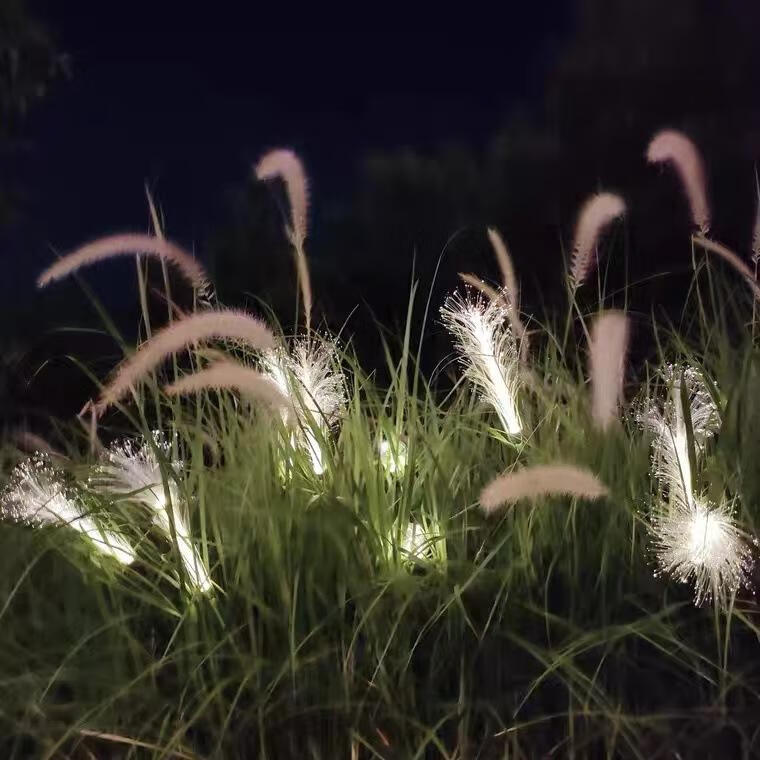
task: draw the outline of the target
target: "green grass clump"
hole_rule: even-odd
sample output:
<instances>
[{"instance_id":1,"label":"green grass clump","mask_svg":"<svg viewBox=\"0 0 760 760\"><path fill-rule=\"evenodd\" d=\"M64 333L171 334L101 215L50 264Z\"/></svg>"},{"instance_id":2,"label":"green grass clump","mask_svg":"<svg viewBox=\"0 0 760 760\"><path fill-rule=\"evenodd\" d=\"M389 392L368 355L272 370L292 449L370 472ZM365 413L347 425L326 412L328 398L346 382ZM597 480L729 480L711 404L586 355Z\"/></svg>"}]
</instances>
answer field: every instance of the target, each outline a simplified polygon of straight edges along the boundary
<instances>
[{"instance_id":1,"label":"green grass clump","mask_svg":"<svg viewBox=\"0 0 760 760\"><path fill-rule=\"evenodd\" d=\"M159 429L168 447L154 449L165 494L185 505L191 539L215 586L206 593L192 586L182 565L179 527L160 533L135 494L109 495L98 487L99 449L72 429L55 463L83 510L123 533L138 557L129 567L102 556L79 533L57 525L36 528L0 521L0 756L7 758L322 758L747 757L755 755L760 671L757 606L752 591L737 589L725 605L694 606L692 588L656 571L648 527L650 510L660 495L651 477L650 442L632 413L660 388L655 369L663 362L689 363L710 380L722 424L699 470L701 492L735 501L737 522L750 536L759 534L760 350L755 340L750 295L698 262L682 325L654 330L651 355L626 371L629 406L606 433L596 429L591 419L583 337L592 314L577 305L558 326L528 325L533 345L518 393L523 435L506 436L496 415L461 383L425 379L420 370L420 350L411 337L412 297L407 330L397 345L386 345L388 383L381 386L358 365L349 344L337 358L345 378L345 405L332 427L310 420L323 454L324 472L316 474L309 450L281 417L233 392L210 390L182 400L162 393L163 383L224 353L255 366L258 357L237 344L221 342L216 352L196 345L167 371L138 385L131 401L100 423L101 439L123 436L149 441ZM516 468L560 461L585 467L597 475L610 492L597 502L554 496L520 503L487 517L479 508L479 493L496 475ZM147 304L145 279L141 277L141 303ZM415 542L406 536L415 522Z\"/></svg>"}]
</instances>

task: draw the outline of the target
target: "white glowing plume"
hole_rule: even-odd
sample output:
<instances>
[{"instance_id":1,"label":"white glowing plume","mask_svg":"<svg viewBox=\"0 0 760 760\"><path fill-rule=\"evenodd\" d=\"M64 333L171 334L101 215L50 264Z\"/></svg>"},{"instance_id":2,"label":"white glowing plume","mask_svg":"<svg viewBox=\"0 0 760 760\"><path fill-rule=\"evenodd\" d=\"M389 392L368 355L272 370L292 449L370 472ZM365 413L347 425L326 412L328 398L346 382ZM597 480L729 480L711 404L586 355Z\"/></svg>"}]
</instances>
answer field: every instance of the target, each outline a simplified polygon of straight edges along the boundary
<instances>
[{"instance_id":1,"label":"white glowing plume","mask_svg":"<svg viewBox=\"0 0 760 760\"><path fill-rule=\"evenodd\" d=\"M653 435L653 473L667 498L653 507L650 525L653 545L661 573L672 575L681 582L693 581L695 586L695 602L697 606L713 597L718 605L724 606L727 598L742 586L748 583L752 560L748 546L734 522L732 510L724 504L717 506L707 504L695 490L695 475L692 471L692 461L697 463L707 440L717 431L719 424L718 410L699 373L692 367L681 370L671 367L664 374L672 390L663 410L654 401L638 415L641 422ZM690 456L684 400L688 403L694 446Z\"/></svg>"},{"instance_id":2,"label":"white glowing plume","mask_svg":"<svg viewBox=\"0 0 760 760\"><path fill-rule=\"evenodd\" d=\"M407 465L407 448L405 443L401 440L397 440L393 443L387 439L383 438L378 445L378 449L380 461L383 468L388 475L401 477L403 475Z\"/></svg>"},{"instance_id":3,"label":"white glowing plume","mask_svg":"<svg viewBox=\"0 0 760 760\"><path fill-rule=\"evenodd\" d=\"M670 387L670 397L662 409L654 399L638 413L639 421L654 437L652 444L653 452L653 473L663 489L668 493L669 502L682 508L691 507L695 502L685 414L682 399L684 392L688 401L694 442L698 453L703 449L707 440L715 434L719 426L718 410L698 371L690 366L684 369L669 366L665 371L665 379Z\"/></svg>"},{"instance_id":4,"label":"white glowing plume","mask_svg":"<svg viewBox=\"0 0 760 760\"><path fill-rule=\"evenodd\" d=\"M463 297L457 293L447 298L441 313L444 324L453 336L466 376L479 391L483 399L495 408L505 432L516 437L521 431L522 426L517 405L517 394L519 386L519 372L518 353L514 335L509 325L507 311L501 301L487 301L479 296L475 298Z\"/></svg>"},{"instance_id":5,"label":"white glowing plume","mask_svg":"<svg viewBox=\"0 0 760 760\"><path fill-rule=\"evenodd\" d=\"M144 441L139 447L132 441L116 442L108 449L103 462L93 480L95 486L111 493L141 504L150 511L154 525L172 541L172 523L173 521L177 548L190 584L202 592L210 591L212 583L204 563L193 543L187 521L181 506L181 499L174 478L163 479L157 449L163 462L169 462L170 448L160 432L153 432L153 442ZM183 462L170 462L169 466L174 473L179 473ZM169 498L167 503L167 489Z\"/></svg>"},{"instance_id":6,"label":"white glowing plume","mask_svg":"<svg viewBox=\"0 0 760 760\"><path fill-rule=\"evenodd\" d=\"M401 542L401 548L407 554L409 558L420 559L427 557L429 558L433 553L433 535L428 531L419 523L410 520L406 527L405 533Z\"/></svg>"},{"instance_id":7,"label":"white glowing plume","mask_svg":"<svg viewBox=\"0 0 760 760\"><path fill-rule=\"evenodd\" d=\"M682 583L695 582L695 604L700 605L712 598L720 606L725 606L728 598L741 587L748 584L753 562L749 547L734 522L731 508L726 505L717 506L704 504L696 498L691 507L657 511L653 516L651 526L654 548L660 568L660 572L670 574Z\"/></svg>"},{"instance_id":8,"label":"white glowing plume","mask_svg":"<svg viewBox=\"0 0 760 760\"><path fill-rule=\"evenodd\" d=\"M289 352L282 348L267 351L262 356L262 370L275 384L284 395L291 400L296 419L311 459L314 472L320 475L324 470L324 464L321 440L327 436L330 427L340 416L345 406L346 396L344 376L339 367L339 359L335 344L327 341L319 341L313 338L296 341Z\"/></svg>"},{"instance_id":9,"label":"white glowing plume","mask_svg":"<svg viewBox=\"0 0 760 760\"><path fill-rule=\"evenodd\" d=\"M123 564L131 564L135 558L134 552L128 543L121 535L101 528L90 515L84 513L82 507L67 495L47 455L39 453L15 467L11 475L9 483L0 500L0 514L15 521L33 525L65 525L77 530L87 537L100 553L112 557Z\"/></svg>"},{"instance_id":10,"label":"white glowing plume","mask_svg":"<svg viewBox=\"0 0 760 760\"><path fill-rule=\"evenodd\" d=\"M397 519L388 532L385 544L388 560L392 562L399 562L405 565L411 565L421 562L433 562L445 560L446 556L445 541L441 540L443 533L437 520L430 515L421 520L407 520L403 522Z\"/></svg>"}]
</instances>

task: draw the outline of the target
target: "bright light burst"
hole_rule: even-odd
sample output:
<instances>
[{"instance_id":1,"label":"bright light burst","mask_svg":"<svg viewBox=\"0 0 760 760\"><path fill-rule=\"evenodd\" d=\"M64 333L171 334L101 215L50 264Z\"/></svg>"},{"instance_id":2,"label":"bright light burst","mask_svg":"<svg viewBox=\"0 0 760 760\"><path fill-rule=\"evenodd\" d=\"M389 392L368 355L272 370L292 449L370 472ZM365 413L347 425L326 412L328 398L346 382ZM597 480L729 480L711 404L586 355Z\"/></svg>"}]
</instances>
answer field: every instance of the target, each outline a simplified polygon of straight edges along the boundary
<instances>
[{"instance_id":1,"label":"bright light burst","mask_svg":"<svg viewBox=\"0 0 760 760\"><path fill-rule=\"evenodd\" d=\"M519 373L518 352L515 338L509 325L507 310L501 301L488 301L479 296L462 297L458 292L447 298L441 312L444 325L452 333L466 376L479 391L483 399L494 407L506 432L513 436L519 435L522 427L517 404L517 394L519 386Z\"/></svg>"},{"instance_id":2,"label":"bright light burst","mask_svg":"<svg viewBox=\"0 0 760 760\"><path fill-rule=\"evenodd\" d=\"M436 539L441 534L434 524L422 523L410 519L404 530L399 546L404 560L409 561L428 561L433 560L440 556L442 549L442 543ZM398 533L398 527L394 527L394 541Z\"/></svg>"},{"instance_id":3,"label":"bright light burst","mask_svg":"<svg viewBox=\"0 0 760 760\"><path fill-rule=\"evenodd\" d=\"M430 538L423 527L418 523L409 521L401 545L403 550L412 557L423 557L429 548Z\"/></svg>"},{"instance_id":4,"label":"bright light burst","mask_svg":"<svg viewBox=\"0 0 760 760\"><path fill-rule=\"evenodd\" d=\"M384 551L387 561L393 565L409 566L418 564L445 561L446 557L446 543L443 539L443 532L439 523L432 515L427 514L419 519L408 519L403 521L398 517L393 524L387 527L383 542Z\"/></svg>"},{"instance_id":5,"label":"bright light burst","mask_svg":"<svg viewBox=\"0 0 760 760\"><path fill-rule=\"evenodd\" d=\"M325 469L321 442L327 435L330 427L340 416L346 404L345 380L342 372L335 342L318 340L313 337L296 341L289 352L283 348L265 352L262 357L262 369L286 396L292 400L292 408L315 473L320 475Z\"/></svg>"},{"instance_id":6,"label":"bright light burst","mask_svg":"<svg viewBox=\"0 0 760 760\"><path fill-rule=\"evenodd\" d=\"M399 439L392 443L387 439L383 438L378 445L378 449L380 461L383 468L388 475L401 477L407 467L407 448L405 443Z\"/></svg>"},{"instance_id":7,"label":"bright light burst","mask_svg":"<svg viewBox=\"0 0 760 760\"><path fill-rule=\"evenodd\" d=\"M653 546L659 567L658 572L671 575L681 582L694 582L696 605L714 599L719 606L725 606L728 598L748 582L753 563L748 545L733 519L733 509L725 504L709 505L695 491L695 474L691 467L703 453L706 442L719 428L718 410L699 372L690 366L685 369L667 367L664 376L670 387L669 398L662 407L653 399L639 412L639 422L653 434L653 474L660 485L662 499L652 510L650 525ZM690 453L685 400L688 405L694 450Z\"/></svg>"},{"instance_id":8,"label":"bright light burst","mask_svg":"<svg viewBox=\"0 0 760 760\"><path fill-rule=\"evenodd\" d=\"M734 522L732 511L727 505L716 506L703 504L697 500L691 507L660 511L653 516L651 526L654 548L660 568L660 572L670 574L683 583L694 582L695 590L695 603L699 605L713 598L719 606L725 606L728 598L740 588L748 584L753 562L749 547Z\"/></svg>"},{"instance_id":9,"label":"bright light burst","mask_svg":"<svg viewBox=\"0 0 760 760\"><path fill-rule=\"evenodd\" d=\"M9 484L0 499L0 514L15 521L33 525L65 525L77 530L89 539L99 552L127 565L134 561L135 555L131 547L124 537L115 532L106 530L99 526L91 515L85 514L81 506L67 494L47 455L38 452L32 457L17 465L11 474Z\"/></svg>"},{"instance_id":10,"label":"bright light burst","mask_svg":"<svg viewBox=\"0 0 760 760\"><path fill-rule=\"evenodd\" d=\"M144 441L140 446L130 440L115 443L107 450L104 461L92 479L93 485L114 494L141 504L150 511L154 525L172 541L172 522L173 522L177 548L191 586L203 592L209 591L213 585L206 567L192 541L187 520L181 507L182 502L174 477L163 478L159 458L170 468L175 475L181 471L183 465L181 461L170 462L170 448L162 434L155 430L152 442Z\"/></svg>"}]
</instances>

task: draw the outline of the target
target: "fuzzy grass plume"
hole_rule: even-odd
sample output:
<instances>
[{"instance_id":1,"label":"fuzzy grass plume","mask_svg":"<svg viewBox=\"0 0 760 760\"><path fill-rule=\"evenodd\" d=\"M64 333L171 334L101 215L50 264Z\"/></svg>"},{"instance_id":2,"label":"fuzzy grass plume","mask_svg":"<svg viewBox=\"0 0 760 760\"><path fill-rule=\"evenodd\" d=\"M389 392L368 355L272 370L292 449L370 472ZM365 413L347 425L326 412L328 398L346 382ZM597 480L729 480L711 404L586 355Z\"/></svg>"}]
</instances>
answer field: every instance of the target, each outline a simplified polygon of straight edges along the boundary
<instances>
[{"instance_id":1,"label":"fuzzy grass plume","mask_svg":"<svg viewBox=\"0 0 760 760\"><path fill-rule=\"evenodd\" d=\"M82 268L111 258L132 254L145 254L159 258L172 264L183 277L198 291L205 292L210 284L205 271L198 261L176 244L163 238L143 234L127 233L100 238L85 245L64 256L41 273L37 281L37 287L42 288L73 273Z\"/></svg>"},{"instance_id":2,"label":"fuzzy grass plume","mask_svg":"<svg viewBox=\"0 0 760 760\"><path fill-rule=\"evenodd\" d=\"M510 302L519 305L519 288L513 265L505 243L498 231L494 228L488 228L487 233L490 242L502 276L502 284L507 293Z\"/></svg>"},{"instance_id":3,"label":"fuzzy grass plume","mask_svg":"<svg viewBox=\"0 0 760 760\"><path fill-rule=\"evenodd\" d=\"M472 273L463 273L461 272L457 274L465 284L474 288L484 295L487 298L492 301L498 301L502 299L502 296L499 290L490 285Z\"/></svg>"},{"instance_id":4,"label":"fuzzy grass plume","mask_svg":"<svg viewBox=\"0 0 760 760\"><path fill-rule=\"evenodd\" d=\"M589 500L595 500L604 496L608 493L606 486L589 470L566 464L534 465L499 476L491 481L481 492L479 502L485 513L492 513L502 506L514 504L522 500L534 500L548 496L563 495Z\"/></svg>"},{"instance_id":5,"label":"fuzzy grass plume","mask_svg":"<svg viewBox=\"0 0 760 760\"><path fill-rule=\"evenodd\" d=\"M596 426L606 431L619 417L619 408L623 400L623 386L629 335L629 322L624 313L616 311L605 311L597 317L592 326L589 350L589 365L592 396L592 417Z\"/></svg>"},{"instance_id":6,"label":"fuzzy grass plume","mask_svg":"<svg viewBox=\"0 0 760 760\"><path fill-rule=\"evenodd\" d=\"M459 273L459 276L465 284L475 288L490 300L503 302L511 327L519 345L520 358L525 360L528 350L528 336L526 328L520 317L519 302L519 287L512 262L505 243L499 233L494 228L488 228L487 233L502 276L502 288L497 290L472 273Z\"/></svg>"},{"instance_id":7,"label":"fuzzy grass plume","mask_svg":"<svg viewBox=\"0 0 760 760\"><path fill-rule=\"evenodd\" d=\"M25 429L20 429L15 431L11 434L11 438L15 444L21 449L31 454L40 453L53 457L64 457L61 453L55 450L48 441L41 436Z\"/></svg>"},{"instance_id":8,"label":"fuzzy grass plume","mask_svg":"<svg viewBox=\"0 0 760 760\"><path fill-rule=\"evenodd\" d=\"M516 436L520 434L522 426L516 397L520 386L518 353L514 335L508 323L507 311L502 301L487 301L480 297L473 298L455 293L447 298L441 312L443 323L453 336L460 361L465 368L465 375L481 395L482 399L496 410L503 428L509 435Z\"/></svg>"},{"instance_id":9,"label":"fuzzy grass plume","mask_svg":"<svg viewBox=\"0 0 760 760\"><path fill-rule=\"evenodd\" d=\"M666 129L655 134L647 147L646 158L651 163L667 163L672 164L679 176L689 203L693 222L704 236L709 232L711 215L707 195L704 165L701 157L693 141L680 131Z\"/></svg>"},{"instance_id":10,"label":"fuzzy grass plume","mask_svg":"<svg viewBox=\"0 0 760 760\"><path fill-rule=\"evenodd\" d=\"M95 407L99 414L124 397L128 391L161 363L168 356L199 342L212 339L235 339L254 349L261 350L271 349L275 343L274 335L262 321L246 313L232 310L217 310L200 312L176 321L156 334L140 346L136 353L120 365L111 381L103 389Z\"/></svg>"},{"instance_id":11,"label":"fuzzy grass plume","mask_svg":"<svg viewBox=\"0 0 760 760\"><path fill-rule=\"evenodd\" d=\"M209 367L183 377L165 387L164 391L170 396L191 394L210 389L221 390L235 390L250 399L260 401L275 409L287 410L291 404L289 399L271 378L258 371L231 360L218 360Z\"/></svg>"},{"instance_id":12,"label":"fuzzy grass plume","mask_svg":"<svg viewBox=\"0 0 760 760\"><path fill-rule=\"evenodd\" d=\"M259 180L266 181L278 178L284 182L290 208L291 222L286 228L289 239L294 249L298 279L303 299L303 307L307 331L309 330L313 300L308 262L305 254L304 245L307 234L308 210L309 200L307 179L302 163L295 153L286 149L277 149L265 154L260 160L255 169L256 176Z\"/></svg>"},{"instance_id":13,"label":"fuzzy grass plume","mask_svg":"<svg viewBox=\"0 0 760 760\"><path fill-rule=\"evenodd\" d=\"M172 461L170 448L160 432L154 432L152 441L144 441L139 445L133 441L116 442L109 447L101 464L92 478L93 485L102 491L139 504L148 510L153 523L171 543L176 535L176 546L190 587L206 593L213 587L208 571L193 542L175 479L182 470L182 462ZM162 462L171 471L165 478L161 466Z\"/></svg>"},{"instance_id":14,"label":"fuzzy grass plume","mask_svg":"<svg viewBox=\"0 0 760 760\"><path fill-rule=\"evenodd\" d=\"M86 514L82 507L66 490L46 454L39 453L16 466L11 474L8 485L0 498L0 516L25 524L67 526L83 534L99 553L113 558L125 565L131 564L135 558L134 552L126 539L119 534L101 527L91 515Z\"/></svg>"},{"instance_id":15,"label":"fuzzy grass plume","mask_svg":"<svg viewBox=\"0 0 760 760\"><path fill-rule=\"evenodd\" d=\"M704 250L714 253L732 266L745 280L753 292L755 299L760 300L760 287L753 272L745 262L736 254L724 245L715 241L711 240L703 235L697 235L693 237L694 242L698 243Z\"/></svg>"},{"instance_id":16,"label":"fuzzy grass plume","mask_svg":"<svg viewBox=\"0 0 760 760\"><path fill-rule=\"evenodd\" d=\"M607 227L617 218L623 215L626 210L625 202L619 195L607 192L592 195L584 204L580 210L575 232L570 269L570 277L574 288L579 287L587 278L595 266L597 258L597 244L600 236Z\"/></svg>"},{"instance_id":17,"label":"fuzzy grass plume","mask_svg":"<svg viewBox=\"0 0 760 760\"><path fill-rule=\"evenodd\" d=\"M512 261L504 241L496 229L488 228L487 233L502 275L502 295L505 299L509 321L520 347L520 356L524 359L528 350L528 338L526 328L520 317L520 295L519 286Z\"/></svg>"}]
</instances>

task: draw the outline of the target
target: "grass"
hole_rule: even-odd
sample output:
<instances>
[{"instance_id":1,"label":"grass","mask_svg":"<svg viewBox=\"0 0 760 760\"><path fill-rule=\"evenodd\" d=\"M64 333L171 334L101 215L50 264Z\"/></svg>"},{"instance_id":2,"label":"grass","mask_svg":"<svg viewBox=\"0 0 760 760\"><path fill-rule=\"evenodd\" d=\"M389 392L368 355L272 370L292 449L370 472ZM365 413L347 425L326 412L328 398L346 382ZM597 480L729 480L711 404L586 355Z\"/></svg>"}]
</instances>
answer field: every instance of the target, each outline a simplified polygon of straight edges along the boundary
<instances>
[{"instance_id":1,"label":"grass","mask_svg":"<svg viewBox=\"0 0 760 760\"><path fill-rule=\"evenodd\" d=\"M98 556L76 531L0 523L0 750L3 758L368 758L747 757L756 755L760 622L753 593L739 590L727 610L692 604L692 588L655 573L646 520L658 493L651 478L649 442L628 407L621 423L604 434L593 427L585 375L585 336L591 312L574 302L566 322L534 328L529 377L519 395L525 435L515 438L501 433L497 417L463 385L422 377L411 328L385 351L391 383L381 388L356 362L349 344L341 353L348 403L337 427L320 434L326 471L316 476L308 453L274 416L230 393L205 392L189 399L166 397L153 377L99 431L105 440L121 432L136 438L159 428L184 464L176 481L165 457L161 469L188 506L191 533L217 587L207 595L189 589L175 543L158 533L134 500L106 498L86 480L97 460L81 431L61 427L55 444L67 448L60 462L86 509L124 532L139 556L129 568ZM704 459L701 491L736 499L738 522L752 535L760 535L760 393L760 350L755 340L751 294L739 277L721 277L695 250L695 280L679 327L655 328L651 362L628 368L628 400L662 392L654 373L660 361L689 361L714 382L723 426ZM611 494L597 503L555 497L522 504L486 518L477 505L480 491L493 477L514 467L556 461L576 463L596 472ZM407 464L390 473L379 453L382 441ZM411 520L421 525L416 552L404 541ZM198 367L208 355L195 348L189 362ZM164 378L175 378L184 359L175 359ZM239 346L227 344L226 352L253 361ZM8 467L19 456L6 449Z\"/></svg>"}]
</instances>

